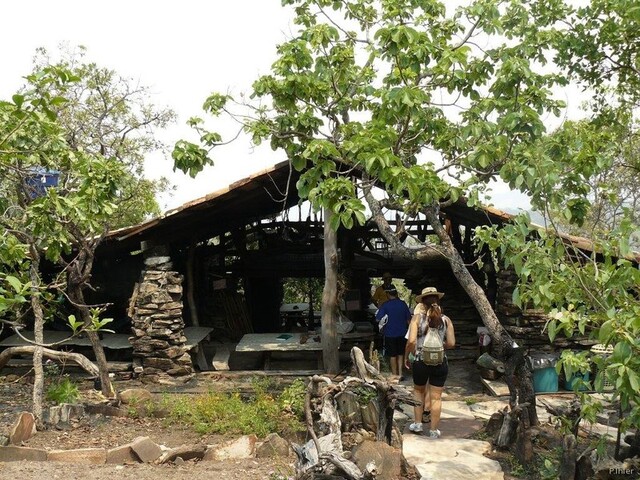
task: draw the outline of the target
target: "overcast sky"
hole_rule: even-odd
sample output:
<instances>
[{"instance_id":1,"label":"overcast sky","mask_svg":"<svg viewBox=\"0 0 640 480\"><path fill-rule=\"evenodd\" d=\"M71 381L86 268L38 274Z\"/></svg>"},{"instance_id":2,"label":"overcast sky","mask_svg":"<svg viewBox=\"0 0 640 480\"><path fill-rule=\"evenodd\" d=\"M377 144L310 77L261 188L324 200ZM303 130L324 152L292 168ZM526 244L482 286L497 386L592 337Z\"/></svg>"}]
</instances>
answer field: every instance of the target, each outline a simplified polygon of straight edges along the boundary
<instances>
[{"instance_id":1,"label":"overcast sky","mask_svg":"<svg viewBox=\"0 0 640 480\"><path fill-rule=\"evenodd\" d=\"M153 88L155 103L168 106L178 113L178 124L159 135L171 146L180 138L194 137L184 123L190 116L202 115L201 106L208 94L214 91L239 93L248 90L253 80L260 74L267 73L275 57L275 46L292 35L292 10L281 7L280 0L186 0L176 1L154 0L112 0L108 2L92 2L77 0L11 0L0 3L2 64L0 78L0 98L8 98L22 85L21 77L29 73L35 49L42 46L54 53L62 42L87 47L87 59ZM215 153L216 166L206 170L193 180L181 174L172 173L172 160L154 156L147 161L147 174L152 177L166 176L178 187L173 197L163 200L163 207L171 208L226 186L232 182L256 172L284 158L283 153L273 153L268 147L252 148L245 138ZM527 208L527 201L521 196L509 193L507 188L498 186L495 191L494 202L498 208Z\"/></svg>"},{"instance_id":2,"label":"overcast sky","mask_svg":"<svg viewBox=\"0 0 640 480\"><path fill-rule=\"evenodd\" d=\"M177 125L160 134L161 138L171 145L178 139L193 135L185 123L190 116L202 115L201 104L212 91L246 92L258 74L267 73L275 57L275 46L291 36L291 10L282 8L279 0L182 0L178 1L114 0L107 2L90 2L78 0L11 0L0 4L0 15L3 25L0 29L1 68L0 81L0 98L10 97L23 83L21 77L29 73L36 48L43 46L54 53L62 42L87 47L87 58L152 88L155 103L168 106L178 113ZM223 187L238 179L243 178L284 158L267 148L252 149L247 141L240 141L216 154L216 166L205 171L194 180L172 171L172 161L155 156L147 162L147 174L151 176L167 176L178 186L173 198L164 201L164 206L173 207Z\"/></svg>"}]
</instances>

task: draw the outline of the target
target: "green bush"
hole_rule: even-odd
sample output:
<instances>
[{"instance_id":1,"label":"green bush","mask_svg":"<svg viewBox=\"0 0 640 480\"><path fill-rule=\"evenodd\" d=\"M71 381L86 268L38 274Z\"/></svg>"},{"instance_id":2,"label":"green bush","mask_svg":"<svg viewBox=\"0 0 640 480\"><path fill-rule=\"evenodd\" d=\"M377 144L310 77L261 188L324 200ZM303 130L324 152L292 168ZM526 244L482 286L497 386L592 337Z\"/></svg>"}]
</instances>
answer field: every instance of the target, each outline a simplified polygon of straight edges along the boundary
<instances>
[{"instance_id":1,"label":"green bush","mask_svg":"<svg viewBox=\"0 0 640 480\"><path fill-rule=\"evenodd\" d=\"M55 402L56 404L69 403L73 403L78 399L80 395L78 387L75 383L68 378L64 377L56 382L49 386L46 392L46 399Z\"/></svg>"},{"instance_id":2,"label":"green bush","mask_svg":"<svg viewBox=\"0 0 640 480\"><path fill-rule=\"evenodd\" d=\"M305 429L302 422L304 391L304 382L294 383L277 398L266 391L268 384L262 381L253 384L255 392L250 398L242 398L239 393L225 394L212 392L191 397L171 399L165 398L165 405L169 412L169 421L177 421L191 426L200 434L218 433L223 434L255 434L262 437L272 432L291 433Z\"/></svg>"},{"instance_id":3,"label":"green bush","mask_svg":"<svg viewBox=\"0 0 640 480\"><path fill-rule=\"evenodd\" d=\"M284 412L290 413L300 420L304 420L304 403L306 391L306 382L302 379L296 379L291 385L285 388L279 398L281 407Z\"/></svg>"}]
</instances>

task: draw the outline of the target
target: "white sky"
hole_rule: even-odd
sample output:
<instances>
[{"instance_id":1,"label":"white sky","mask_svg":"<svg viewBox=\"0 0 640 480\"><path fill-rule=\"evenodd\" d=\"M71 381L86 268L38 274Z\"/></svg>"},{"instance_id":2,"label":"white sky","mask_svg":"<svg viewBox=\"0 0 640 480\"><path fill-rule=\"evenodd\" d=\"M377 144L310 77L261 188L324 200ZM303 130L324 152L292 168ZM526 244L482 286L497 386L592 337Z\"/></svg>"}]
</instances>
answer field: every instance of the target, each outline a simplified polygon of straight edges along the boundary
<instances>
[{"instance_id":1,"label":"white sky","mask_svg":"<svg viewBox=\"0 0 640 480\"><path fill-rule=\"evenodd\" d=\"M155 95L154 102L174 109L179 116L176 126L160 133L159 137L172 146L180 138L196 139L185 123L190 116L204 116L201 106L206 97L213 91L238 93L249 90L252 81L260 74L267 73L275 57L275 46L291 36L293 15L290 9L284 9L278 0L184 0L178 1L156 0L112 0L108 2L92 2L77 0L11 0L0 3L0 49L1 55L0 98L8 98L21 86L23 76L29 73L35 49L42 46L54 53L62 42L87 47L87 59L151 87ZM172 173L172 160L154 156L147 161L147 175L151 177L167 176L177 189L172 198L163 199L163 207L171 208L214 191L285 158L282 153L273 153L268 146L253 149L245 137L213 153L216 166L207 169L194 180L180 173ZM493 198L497 208L528 208L526 197L508 191L506 186L496 186Z\"/></svg>"}]
</instances>

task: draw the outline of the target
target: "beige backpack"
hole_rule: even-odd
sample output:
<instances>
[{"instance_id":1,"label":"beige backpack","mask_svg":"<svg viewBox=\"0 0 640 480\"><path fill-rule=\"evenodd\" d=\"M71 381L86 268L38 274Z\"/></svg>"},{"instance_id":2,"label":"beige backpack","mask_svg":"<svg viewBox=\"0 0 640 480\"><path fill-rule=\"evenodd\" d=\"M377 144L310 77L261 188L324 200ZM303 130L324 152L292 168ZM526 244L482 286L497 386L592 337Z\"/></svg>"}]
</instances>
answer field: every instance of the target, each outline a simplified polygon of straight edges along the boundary
<instances>
[{"instance_id":1,"label":"beige backpack","mask_svg":"<svg viewBox=\"0 0 640 480\"><path fill-rule=\"evenodd\" d=\"M444 361L444 348L443 341L440 336L438 330L427 326L427 333L426 333L422 349L422 361L427 365L434 366L441 365ZM445 327L446 329L446 322Z\"/></svg>"}]
</instances>

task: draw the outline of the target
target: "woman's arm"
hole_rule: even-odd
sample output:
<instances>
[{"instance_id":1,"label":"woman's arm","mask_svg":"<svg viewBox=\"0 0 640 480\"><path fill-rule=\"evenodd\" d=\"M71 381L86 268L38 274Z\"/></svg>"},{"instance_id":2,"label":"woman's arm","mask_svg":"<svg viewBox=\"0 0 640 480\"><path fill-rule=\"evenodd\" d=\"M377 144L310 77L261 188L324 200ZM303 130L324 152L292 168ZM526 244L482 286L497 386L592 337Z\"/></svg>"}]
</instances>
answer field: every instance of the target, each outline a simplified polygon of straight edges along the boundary
<instances>
[{"instance_id":1,"label":"woman's arm","mask_svg":"<svg viewBox=\"0 0 640 480\"><path fill-rule=\"evenodd\" d=\"M417 340L417 332L420 315L414 315L411 320L409 327L408 333L408 337L405 348L404 360L405 366L409 370L411 367L409 360L409 354L414 352Z\"/></svg>"},{"instance_id":2,"label":"woman's arm","mask_svg":"<svg viewBox=\"0 0 640 480\"><path fill-rule=\"evenodd\" d=\"M453 324L450 318L447 317L448 321L447 322L447 329L445 339L445 343L444 347L447 349L451 349L455 348L456 341L455 338L455 334Z\"/></svg>"}]
</instances>

